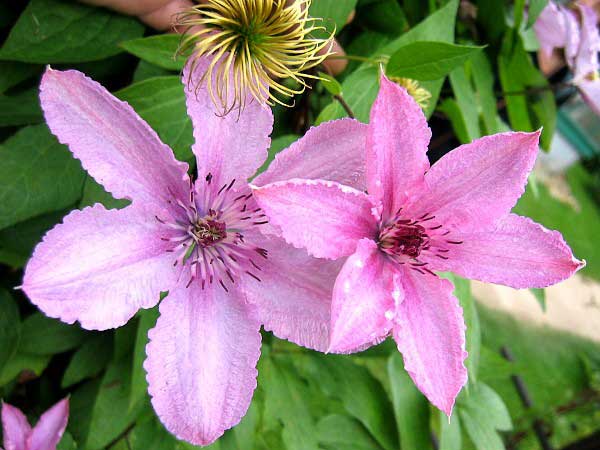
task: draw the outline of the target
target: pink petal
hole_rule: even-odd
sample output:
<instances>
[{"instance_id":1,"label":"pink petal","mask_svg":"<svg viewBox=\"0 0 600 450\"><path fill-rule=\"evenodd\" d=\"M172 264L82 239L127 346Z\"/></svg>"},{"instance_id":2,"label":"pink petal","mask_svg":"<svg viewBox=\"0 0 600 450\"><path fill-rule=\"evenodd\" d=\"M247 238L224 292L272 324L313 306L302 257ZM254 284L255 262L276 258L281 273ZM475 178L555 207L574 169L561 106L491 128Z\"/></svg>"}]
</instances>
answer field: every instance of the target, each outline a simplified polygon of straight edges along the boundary
<instances>
[{"instance_id":1,"label":"pink petal","mask_svg":"<svg viewBox=\"0 0 600 450\"><path fill-rule=\"evenodd\" d=\"M258 282L250 277L243 277L240 281L248 301L256 306L259 318L265 329L273 332L277 337L288 340L302 346L320 351L328 350L331 300L335 280L344 260L333 261L311 257L304 249L297 249L286 243L282 238L272 237L248 237L248 241L268 250L268 259L259 261L261 269L260 275L262 282Z\"/></svg>"},{"instance_id":2,"label":"pink petal","mask_svg":"<svg viewBox=\"0 0 600 450\"><path fill-rule=\"evenodd\" d=\"M406 208L411 217L419 217L426 213L435 215L437 221L446 227L464 232L475 229L485 229L490 227L495 221L509 213L524 190L528 176L533 166L538 150L540 131L532 133L516 132L501 133L478 139L469 144L463 145L447 154L432 166L425 178L426 190Z\"/></svg>"},{"instance_id":3,"label":"pink petal","mask_svg":"<svg viewBox=\"0 0 600 450\"><path fill-rule=\"evenodd\" d=\"M572 71L574 69L575 61L580 46L581 38L581 29L577 15L571 9L560 6L559 7L564 15L566 33L565 54L565 58Z\"/></svg>"},{"instance_id":4,"label":"pink petal","mask_svg":"<svg viewBox=\"0 0 600 450\"><path fill-rule=\"evenodd\" d=\"M421 275L408 269L402 269L401 288L405 296L397 310L396 325L392 333L403 356L405 368L417 386L429 400L433 404L450 417L456 397L467 380L467 370L464 364L467 354L465 350L465 326L461 307L454 296L452 283L429 274Z\"/></svg>"},{"instance_id":5,"label":"pink petal","mask_svg":"<svg viewBox=\"0 0 600 450\"><path fill-rule=\"evenodd\" d=\"M581 37L579 47L575 61L574 74L575 79L579 80L595 74L597 77L599 65L598 54L600 50L600 34L597 23L598 19L594 10L590 7L579 2L577 5L579 9L581 17L581 29L580 33Z\"/></svg>"},{"instance_id":6,"label":"pink petal","mask_svg":"<svg viewBox=\"0 0 600 450\"><path fill-rule=\"evenodd\" d=\"M204 178L210 173L216 178L217 184L229 183L233 178L243 182L251 177L262 164L267 157L273 122L273 116L270 108L252 99L249 93L246 107L241 111L236 109L223 116L214 105L204 83L197 89L198 84L209 67L211 58L203 57L197 60L197 64L190 78L191 63L185 67L183 77L185 88L187 108L193 123L195 143L192 148L196 158L199 178Z\"/></svg>"},{"instance_id":7,"label":"pink petal","mask_svg":"<svg viewBox=\"0 0 600 450\"><path fill-rule=\"evenodd\" d=\"M18 408L2 402L2 427L4 439L4 446L6 450L28 450L27 447L26 440L31 432L31 428L24 415Z\"/></svg>"},{"instance_id":8,"label":"pink petal","mask_svg":"<svg viewBox=\"0 0 600 450\"><path fill-rule=\"evenodd\" d=\"M516 288L542 288L556 283L568 278L586 264L575 258L559 232L549 230L525 217L510 214L503 218L491 229L452 235L453 240L463 241L461 245L452 245L446 255L448 259L429 258L430 266L436 270L455 272L463 277L510 286Z\"/></svg>"},{"instance_id":9,"label":"pink petal","mask_svg":"<svg viewBox=\"0 0 600 450\"><path fill-rule=\"evenodd\" d=\"M565 18L562 8L556 4L550 1L538 17L534 25L534 29L539 42L541 51L550 56L554 48L561 48L565 47L567 36Z\"/></svg>"},{"instance_id":10,"label":"pink petal","mask_svg":"<svg viewBox=\"0 0 600 450\"><path fill-rule=\"evenodd\" d=\"M371 110L367 141L367 180L368 192L378 200L382 200L384 207L383 212L384 218L398 209L412 193L422 186L425 172L430 168L426 153L431 134L426 119L421 109L405 89L381 75L380 90Z\"/></svg>"},{"instance_id":11,"label":"pink petal","mask_svg":"<svg viewBox=\"0 0 600 450\"><path fill-rule=\"evenodd\" d=\"M141 308L150 308L158 302L160 292L167 290L176 283L177 273L173 266L174 257L165 251L170 243L160 240L163 230L154 218L148 217L132 206L119 210L106 210L100 203L95 206L73 211L58 225L48 232L36 249L25 270L23 289L34 304L50 317L58 318L67 323L79 321L84 328L102 330L123 325Z\"/></svg>"},{"instance_id":12,"label":"pink petal","mask_svg":"<svg viewBox=\"0 0 600 450\"><path fill-rule=\"evenodd\" d=\"M373 206L369 197L365 194L352 188L324 180L307 180L293 179L286 182L277 182L258 188L254 187L253 192L258 204L264 211L272 224L282 229L282 235L287 242L298 248L306 248L314 257L335 259L352 254L355 250L357 241L364 237L375 238L377 231L377 222L372 212Z\"/></svg>"},{"instance_id":13,"label":"pink petal","mask_svg":"<svg viewBox=\"0 0 600 450\"><path fill-rule=\"evenodd\" d=\"M68 399L63 399L43 414L33 430L28 440L28 450L55 450L64 432L67 425L69 413L69 403Z\"/></svg>"},{"instance_id":14,"label":"pink petal","mask_svg":"<svg viewBox=\"0 0 600 450\"><path fill-rule=\"evenodd\" d=\"M331 334L329 352L344 353L354 350L366 348L379 342L387 336L391 329L395 311L393 273L388 266L376 243L369 239L361 239L357 246L356 252L348 258L336 280L333 295L331 310Z\"/></svg>"},{"instance_id":15,"label":"pink petal","mask_svg":"<svg viewBox=\"0 0 600 450\"><path fill-rule=\"evenodd\" d=\"M306 134L288 148L278 153L266 172L254 178L253 183L259 186L269 183L295 178L312 179L322 179L337 182L361 190L366 190L364 171L365 163L365 146L367 130L367 125L352 119L346 118L323 123L308 130Z\"/></svg>"},{"instance_id":16,"label":"pink petal","mask_svg":"<svg viewBox=\"0 0 600 450\"><path fill-rule=\"evenodd\" d=\"M583 80L577 83L577 86L582 97L587 104L592 110L595 114L600 115L600 78L595 80Z\"/></svg>"},{"instance_id":17,"label":"pink petal","mask_svg":"<svg viewBox=\"0 0 600 450\"><path fill-rule=\"evenodd\" d=\"M233 285L227 294L220 286L210 285L203 291L198 283L193 283L188 289L180 288L170 293L160 306L160 316L154 329L150 330L145 367L154 409L167 429L177 437L196 445L208 445L222 435L225 430L237 424L247 411L255 388L257 375L256 364L260 354L260 325L252 308L242 300L240 295Z\"/></svg>"},{"instance_id":18,"label":"pink petal","mask_svg":"<svg viewBox=\"0 0 600 450\"><path fill-rule=\"evenodd\" d=\"M170 192L180 195L187 195L187 164L176 161L170 148L162 143L157 135L135 112L128 104L117 99L99 84L78 71L70 70L62 72L48 68L43 76L40 88L40 101L49 127L62 144L67 144L75 157L81 160L83 168L117 198L127 198L143 204L155 204L158 199L165 200L171 196Z\"/></svg>"}]
</instances>

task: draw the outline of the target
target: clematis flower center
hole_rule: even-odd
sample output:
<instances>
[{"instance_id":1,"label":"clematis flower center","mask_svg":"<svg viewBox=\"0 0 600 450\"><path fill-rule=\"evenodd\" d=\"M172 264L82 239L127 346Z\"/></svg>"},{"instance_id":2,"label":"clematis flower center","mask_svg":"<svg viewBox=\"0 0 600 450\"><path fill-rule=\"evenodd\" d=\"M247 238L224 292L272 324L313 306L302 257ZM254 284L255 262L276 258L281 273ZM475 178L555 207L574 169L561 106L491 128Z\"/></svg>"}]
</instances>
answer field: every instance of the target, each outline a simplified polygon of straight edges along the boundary
<instances>
[{"instance_id":1,"label":"clematis flower center","mask_svg":"<svg viewBox=\"0 0 600 450\"><path fill-rule=\"evenodd\" d=\"M408 219L404 219L393 223L385 227L380 234L380 246L381 250L387 253L395 255L405 255L411 258L417 258L423 249L429 241L425 228L418 224L414 224Z\"/></svg>"},{"instance_id":2,"label":"clematis flower center","mask_svg":"<svg viewBox=\"0 0 600 450\"><path fill-rule=\"evenodd\" d=\"M436 257L442 259L448 259L452 246L462 244L462 241L451 239L450 231L445 229L443 225L437 222L435 216L428 213L421 216L416 219L407 218L402 215L402 207L394 217L381 224L378 239L379 248L384 253L394 262L400 264L408 264L412 269L422 273L434 273L427 268L428 263L422 259L430 257Z\"/></svg>"},{"instance_id":3,"label":"clematis flower center","mask_svg":"<svg viewBox=\"0 0 600 450\"><path fill-rule=\"evenodd\" d=\"M251 243L251 237L256 235L259 226L268 223L265 216L255 202L247 186L238 190L234 188L235 180L220 187L214 185L210 172L203 181L190 182L189 193L185 201L173 194L169 202L175 211L170 219L155 217L164 227L166 235L160 239L173 244L166 252L175 254L174 266L180 268L180 277L188 277L187 288L197 279L203 290L207 284L218 283L227 292L229 283L234 283L242 274L261 281L257 273L261 272L260 260L268 257L267 250Z\"/></svg>"},{"instance_id":4,"label":"clematis flower center","mask_svg":"<svg viewBox=\"0 0 600 450\"><path fill-rule=\"evenodd\" d=\"M197 244L201 247L208 247L223 240L227 237L226 224L209 218L199 220L199 221L194 224L191 233Z\"/></svg>"}]
</instances>

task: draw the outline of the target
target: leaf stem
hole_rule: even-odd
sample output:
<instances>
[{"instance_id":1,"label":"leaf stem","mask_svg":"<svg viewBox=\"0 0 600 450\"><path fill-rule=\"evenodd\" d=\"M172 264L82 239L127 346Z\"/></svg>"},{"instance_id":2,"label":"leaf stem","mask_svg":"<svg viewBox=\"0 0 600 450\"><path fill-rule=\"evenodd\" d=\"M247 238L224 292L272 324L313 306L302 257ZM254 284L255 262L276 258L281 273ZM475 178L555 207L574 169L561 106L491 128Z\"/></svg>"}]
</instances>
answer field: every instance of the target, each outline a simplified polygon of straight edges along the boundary
<instances>
[{"instance_id":1,"label":"leaf stem","mask_svg":"<svg viewBox=\"0 0 600 450\"><path fill-rule=\"evenodd\" d=\"M356 118L352 110L348 104L340 94L336 95L333 95L333 98L337 100L351 119L352 119Z\"/></svg>"}]
</instances>

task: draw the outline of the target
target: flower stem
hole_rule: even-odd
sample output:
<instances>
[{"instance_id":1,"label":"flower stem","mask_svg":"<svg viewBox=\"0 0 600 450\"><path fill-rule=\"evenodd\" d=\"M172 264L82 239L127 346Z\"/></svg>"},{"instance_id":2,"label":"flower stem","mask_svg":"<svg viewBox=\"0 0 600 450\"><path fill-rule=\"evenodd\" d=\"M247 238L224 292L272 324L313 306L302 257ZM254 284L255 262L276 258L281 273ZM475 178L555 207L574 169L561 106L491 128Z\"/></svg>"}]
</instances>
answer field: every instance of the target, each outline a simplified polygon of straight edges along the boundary
<instances>
[{"instance_id":1,"label":"flower stem","mask_svg":"<svg viewBox=\"0 0 600 450\"><path fill-rule=\"evenodd\" d=\"M355 116L352 110L348 104L340 94L332 96L340 103L340 104L343 108L349 117L353 119L355 118Z\"/></svg>"},{"instance_id":2,"label":"flower stem","mask_svg":"<svg viewBox=\"0 0 600 450\"><path fill-rule=\"evenodd\" d=\"M369 57L364 57L356 55L330 55L327 59L337 59L353 61L364 62L369 63L374 65L378 65L387 60L389 58L382 56L377 59L367 58Z\"/></svg>"}]
</instances>

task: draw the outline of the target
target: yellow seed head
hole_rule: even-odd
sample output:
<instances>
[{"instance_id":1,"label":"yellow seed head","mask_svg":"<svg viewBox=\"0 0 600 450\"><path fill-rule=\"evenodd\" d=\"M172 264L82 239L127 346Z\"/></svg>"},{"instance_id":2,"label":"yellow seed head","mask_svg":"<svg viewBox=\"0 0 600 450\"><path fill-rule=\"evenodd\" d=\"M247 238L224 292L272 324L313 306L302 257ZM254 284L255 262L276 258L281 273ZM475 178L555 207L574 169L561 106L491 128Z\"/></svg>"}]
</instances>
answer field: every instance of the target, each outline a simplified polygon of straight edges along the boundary
<instances>
[{"instance_id":1,"label":"yellow seed head","mask_svg":"<svg viewBox=\"0 0 600 450\"><path fill-rule=\"evenodd\" d=\"M272 105L276 103L288 106L287 101L307 87L306 78L320 78L309 73L309 69L318 65L331 53L332 35L325 39L313 37L313 32L325 29L315 24L316 20L308 16L309 7L312 0L295 0L291 3L284 0L210 0L206 3L198 4L178 17L177 24L187 28L180 47L181 52L192 51L192 72L201 56L209 56L212 62L199 83L205 83L213 102L219 111L226 114L235 108L243 109L248 93L260 102ZM282 84L279 79L290 78L298 83L299 87L294 89ZM233 94L227 89L233 89Z\"/></svg>"},{"instance_id":2,"label":"yellow seed head","mask_svg":"<svg viewBox=\"0 0 600 450\"><path fill-rule=\"evenodd\" d=\"M408 94L412 96L413 98L422 109L426 109L429 105L429 101L431 98L431 93L427 90L419 85L417 81L412 79L399 77L391 77L390 79L394 82L403 87L407 90Z\"/></svg>"}]
</instances>

